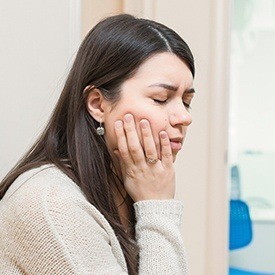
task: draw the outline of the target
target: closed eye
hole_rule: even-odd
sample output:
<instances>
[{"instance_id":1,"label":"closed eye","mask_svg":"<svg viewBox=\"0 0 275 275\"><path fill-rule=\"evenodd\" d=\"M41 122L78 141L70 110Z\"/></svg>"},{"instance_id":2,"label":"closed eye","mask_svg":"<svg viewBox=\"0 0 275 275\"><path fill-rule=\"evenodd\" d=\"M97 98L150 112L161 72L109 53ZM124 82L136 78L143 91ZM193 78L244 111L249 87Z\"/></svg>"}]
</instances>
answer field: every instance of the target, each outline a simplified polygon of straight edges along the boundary
<instances>
[{"instance_id":1,"label":"closed eye","mask_svg":"<svg viewBox=\"0 0 275 275\"><path fill-rule=\"evenodd\" d=\"M155 102L159 104L165 104L167 102L167 98L166 100L161 100L153 99L154 101Z\"/></svg>"},{"instance_id":2,"label":"closed eye","mask_svg":"<svg viewBox=\"0 0 275 275\"><path fill-rule=\"evenodd\" d=\"M153 99L154 101L155 102L161 105L163 105L167 103L168 99L164 100ZM183 101L184 106L189 110L191 110L191 108L190 104L187 103Z\"/></svg>"}]
</instances>

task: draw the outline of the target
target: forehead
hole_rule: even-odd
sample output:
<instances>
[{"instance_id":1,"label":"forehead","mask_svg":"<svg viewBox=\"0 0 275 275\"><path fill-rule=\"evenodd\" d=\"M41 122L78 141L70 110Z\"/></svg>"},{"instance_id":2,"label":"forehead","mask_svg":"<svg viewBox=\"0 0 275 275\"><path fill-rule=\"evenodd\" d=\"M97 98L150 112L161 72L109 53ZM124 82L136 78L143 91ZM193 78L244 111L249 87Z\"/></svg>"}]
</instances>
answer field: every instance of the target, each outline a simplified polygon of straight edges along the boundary
<instances>
[{"instance_id":1,"label":"forehead","mask_svg":"<svg viewBox=\"0 0 275 275\"><path fill-rule=\"evenodd\" d=\"M176 86L183 88L188 88L192 86L193 82L193 77L191 72L187 65L183 62L180 58L173 54L168 52L160 53L155 55L151 57L143 63L141 65L138 69L132 80L137 81L142 81L145 85L149 85L155 82L165 81Z\"/></svg>"}]
</instances>

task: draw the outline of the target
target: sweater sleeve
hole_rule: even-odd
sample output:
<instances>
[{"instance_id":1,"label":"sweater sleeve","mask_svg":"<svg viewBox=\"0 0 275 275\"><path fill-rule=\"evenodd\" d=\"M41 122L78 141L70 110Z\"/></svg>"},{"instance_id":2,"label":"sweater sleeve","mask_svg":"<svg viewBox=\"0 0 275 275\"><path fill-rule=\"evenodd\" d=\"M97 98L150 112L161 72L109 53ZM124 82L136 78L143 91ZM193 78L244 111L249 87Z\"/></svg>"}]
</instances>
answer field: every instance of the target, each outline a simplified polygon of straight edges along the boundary
<instances>
[{"instance_id":1,"label":"sweater sleeve","mask_svg":"<svg viewBox=\"0 0 275 275\"><path fill-rule=\"evenodd\" d=\"M180 232L180 227L183 208L183 204L181 201L173 200L147 200L136 202L134 205L136 216L136 239L140 249L139 274L143 275L156 274L167 274L172 275L187 274L187 266L183 241Z\"/></svg>"}]
</instances>

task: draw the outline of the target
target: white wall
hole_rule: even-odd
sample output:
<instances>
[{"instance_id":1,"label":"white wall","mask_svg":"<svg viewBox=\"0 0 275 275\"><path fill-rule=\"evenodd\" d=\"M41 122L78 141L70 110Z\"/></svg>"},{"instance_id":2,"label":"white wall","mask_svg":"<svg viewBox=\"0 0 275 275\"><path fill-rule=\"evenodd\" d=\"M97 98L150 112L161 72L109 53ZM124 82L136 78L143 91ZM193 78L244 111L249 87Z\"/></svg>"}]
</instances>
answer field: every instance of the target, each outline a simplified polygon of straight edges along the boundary
<instances>
[{"instance_id":1,"label":"white wall","mask_svg":"<svg viewBox=\"0 0 275 275\"><path fill-rule=\"evenodd\" d=\"M275 85L274 70L275 42L275 0L269 1L246 1L247 7L243 12L250 12L250 16L239 16L243 13L238 13L235 15L235 25L239 25L236 22L242 22L243 27L235 28L232 32L233 37L232 44L232 69L233 70L231 89L234 96L234 101L230 110L236 118L232 125L235 129L237 137L239 151L249 150L275 153L275 127L271 127L275 124L275 111L274 107L275 97L274 89Z\"/></svg>"},{"instance_id":2,"label":"white wall","mask_svg":"<svg viewBox=\"0 0 275 275\"><path fill-rule=\"evenodd\" d=\"M237 164L239 169L241 198L249 205L253 229L253 238L251 244L243 248L230 252L230 265L253 271L271 272L275 273L275 259L274 255L275 243L275 147L274 141L275 137L275 96L274 89L275 85L274 70L275 42L275 0L257 1L252 0L242 1L235 1L234 13L232 17L233 25L232 29L231 72L230 93L231 97L230 108L230 164Z\"/></svg>"},{"instance_id":3,"label":"white wall","mask_svg":"<svg viewBox=\"0 0 275 275\"><path fill-rule=\"evenodd\" d=\"M274 72L275 40L275 22L271 24L270 29L266 26L259 28L254 27L249 21L251 27L247 30L232 33L234 40L232 52L232 76L231 85L232 103L230 112L232 133L230 138L232 157L232 162L237 163L240 169L240 175L242 198L250 202L249 198L257 198L262 199L269 203L275 208L275 142L275 110L274 106L275 100L275 95L274 91L275 83ZM265 22L266 14L257 14L260 7L255 6L253 13L253 17L258 17L259 22ZM273 12L273 17L275 16L275 12ZM265 5L261 5L262 9ZM275 7L275 1L273 3Z\"/></svg>"},{"instance_id":4,"label":"white wall","mask_svg":"<svg viewBox=\"0 0 275 275\"><path fill-rule=\"evenodd\" d=\"M93 26L100 20L101 20L104 15L104 17L112 15L123 12L123 1L121 0L83 0L81 1L82 5L82 36L84 37Z\"/></svg>"},{"instance_id":5,"label":"white wall","mask_svg":"<svg viewBox=\"0 0 275 275\"><path fill-rule=\"evenodd\" d=\"M0 113L0 180L5 175L32 143L43 127L49 116L59 95L72 57L80 41L80 2L76 0L46 0L8 1L0 0L0 35L1 39L0 48L1 57L0 66L0 100L1 104Z\"/></svg>"}]
</instances>

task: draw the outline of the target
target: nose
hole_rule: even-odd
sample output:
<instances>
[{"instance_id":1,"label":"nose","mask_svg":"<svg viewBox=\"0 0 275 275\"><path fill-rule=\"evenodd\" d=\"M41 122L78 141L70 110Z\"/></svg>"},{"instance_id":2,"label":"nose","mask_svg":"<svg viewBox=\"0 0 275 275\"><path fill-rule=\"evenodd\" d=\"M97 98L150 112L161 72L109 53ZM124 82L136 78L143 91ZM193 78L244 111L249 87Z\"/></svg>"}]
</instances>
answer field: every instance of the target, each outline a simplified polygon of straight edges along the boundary
<instances>
[{"instance_id":1,"label":"nose","mask_svg":"<svg viewBox=\"0 0 275 275\"><path fill-rule=\"evenodd\" d=\"M187 111L186 107L181 103L182 104L177 104L177 106L174 106L173 110L171 110L170 117L170 124L173 126L181 125L184 126L189 126L192 122L192 118L191 114Z\"/></svg>"}]
</instances>

